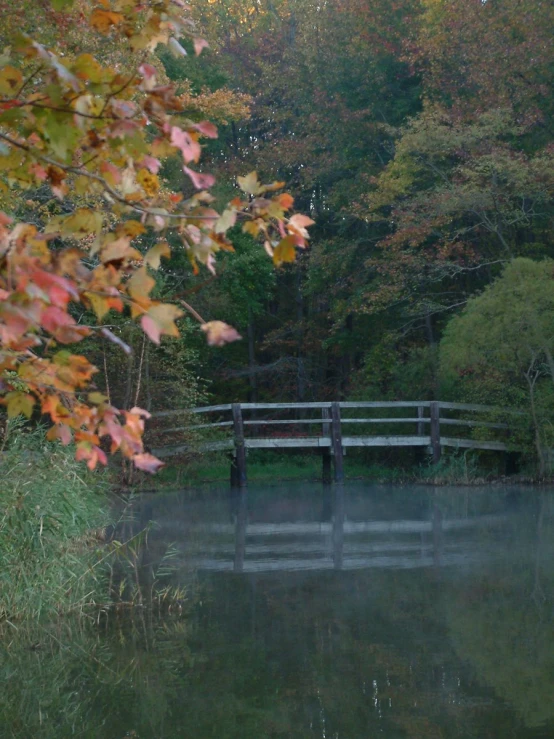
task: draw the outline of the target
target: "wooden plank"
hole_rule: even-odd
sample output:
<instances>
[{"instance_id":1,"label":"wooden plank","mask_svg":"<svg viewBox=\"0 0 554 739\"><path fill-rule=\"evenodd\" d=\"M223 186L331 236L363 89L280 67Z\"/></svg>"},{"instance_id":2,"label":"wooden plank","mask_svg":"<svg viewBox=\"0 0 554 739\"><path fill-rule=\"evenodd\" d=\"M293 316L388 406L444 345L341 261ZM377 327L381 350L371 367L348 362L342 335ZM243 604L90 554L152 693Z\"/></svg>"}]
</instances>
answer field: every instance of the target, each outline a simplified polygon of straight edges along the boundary
<instances>
[{"instance_id":1,"label":"wooden plank","mask_svg":"<svg viewBox=\"0 0 554 739\"><path fill-rule=\"evenodd\" d=\"M231 411L232 407L232 404L221 404L223 405L218 405L199 407L190 410L195 413L206 413L220 411Z\"/></svg>"},{"instance_id":2,"label":"wooden plank","mask_svg":"<svg viewBox=\"0 0 554 739\"><path fill-rule=\"evenodd\" d=\"M479 427L497 429L508 429L510 425L502 423L496 423L484 422L476 420L445 419L441 417L440 420L440 425L451 425L473 427Z\"/></svg>"},{"instance_id":3,"label":"wooden plank","mask_svg":"<svg viewBox=\"0 0 554 739\"><path fill-rule=\"evenodd\" d=\"M210 406L194 408L181 408L154 412L151 414L152 418L161 418L166 417L180 413L205 413L214 411L228 411L232 408L230 404L225 404L223 405Z\"/></svg>"},{"instance_id":4,"label":"wooden plank","mask_svg":"<svg viewBox=\"0 0 554 739\"><path fill-rule=\"evenodd\" d=\"M394 423L411 423L413 424L422 422L426 423L430 423L430 418L419 419L414 417L406 418L361 418L363 419L356 418L354 419L341 417L341 423L365 423L370 424L375 423L379 424Z\"/></svg>"},{"instance_id":5,"label":"wooden plank","mask_svg":"<svg viewBox=\"0 0 554 739\"><path fill-rule=\"evenodd\" d=\"M395 447L418 446L427 446L431 444L431 440L430 436L417 436L364 436L342 437L342 445L345 447Z\"/></svg>"},{"instance_id":6,"label":"wooden plank","mask_svg":"<svg viewBox=\"0 0 554 739\"><path fill-rule=\"evenodd\" d=\"M431 427L430 431L433 460L435 464L440 461L441 453L440 426L440 404L436 401L432 401L430 404L430 411Z\"/></svg>"},{"instance_id":7,"label":"wooden plank","mask_svg":"<svg viewBox=\"0 0 554 739\"><path fill-rule=\"evenodd\" d=\"M351 402L340 402L341 409L370 408L411 408L424 407L428 408L430 404L430 401L353 401Z\"/></svg>"},{"instance_id":8,"label":"wooden plank","mask_svg":"<svg viewBox=\"0 0 554 739\"><path fill-rule=\"evenodd\" d=\"M233 426L233 421L226 421L224 422L220 422L205 424L195 424L190 426L178 427L166 429L156 429L156 433L170 433L185 432L189 431L209 428L224 427L229 427Z\"/></svg>"},{"instance_id":9,"label":"wooden plank","mask_svg":"<svg viewBox=\"0 0 554 739\"><path fill-rule=\"evenodd\" d=\"M244 487L247 483L246 462L246 454L244 432L241 405L235 402L232 406L235 452L237 470L238 482L240 487Z\"/></svg>"},{"instance_id":10,"label":"wooden plank","mask_svg":"<svg viewBox=\"0 0 554 739\"><path fill-rule=\"evenodd\" d=\"M516 415L525 415L522 411L518 411L514 409L502 408L491 406L475 404L451 403L439 401L439 405L441 409L450 410L472 411L479 412L485 412L508 413Z\"/></svg>"},{"instance_id":11,"label":"wooden plank","mask_svg":"<svg viewBox=\"0 0 554 739\"><path fill-rule=\"evenodd\" d=\"M230 439L226 440L205 443L198 446L191 447L190 445L171 446L153 449L150 451L153 455L162 459L188 452L195 452L218 451L232 449L234 445L234 441Z\"/></svg>"},{"instance_id":12,"label":"wooden plank","mask_svg":"<svg viewBox=\"0 0 554 739\"><path fill-rule=\"evenodd\" d=\"M289 419L261 420L247 420L243 421L243 425L251 425L255 426L262 425L285 425L306 424L317 425L321 424L321 419L317 418L313 418L311 419Z\"/></svg>"},{"instance_id":13,"label":"wooden plank","mask_svg":"<svg viewBox=\"0 0 554 739\"><path fill-rule=\"evenodd\" d=\"M320 437L299 437L295 438L263 438L259 439L249 438L245 438L244 444L247 449L266 448L311 448L329 447L331 443L329 439L324 439Z\"/></svg>"},{"instance_id":14,"label":"wooden plank","mask_svg":"<svg viewBox=\"0 0 554 739\"><path fill-rule=\"evenodd\" d=\"M462 448L486 450L501 451L506 451L507 448L505 443L496 441L463 439L448 437L441 437L441 445L456 448Z\"/></svg>"},{"instance_id":15,"label":"wooden plank","mask_svg":"<svg viewBox=\"0 0 554 739\"><path fill-rule=\"evenodd\" d=\"M334 473L335 482L342 482L344 478L343 461L343 455L341 425L340 403L334 401L331 406L331 439L334 458Z\"/></svg>"},{"instance_id":16,"label":"wooden plank","mask_svg":"<svg viewBox=\"0 0 554 739\"><path fill-rule=\"evenodd\" d=\"M312 408L314 409L331 408L331 402L309 402L307 403L240 403L242 410L267 409L307 409Z\"/></svg>"}]
</instances>

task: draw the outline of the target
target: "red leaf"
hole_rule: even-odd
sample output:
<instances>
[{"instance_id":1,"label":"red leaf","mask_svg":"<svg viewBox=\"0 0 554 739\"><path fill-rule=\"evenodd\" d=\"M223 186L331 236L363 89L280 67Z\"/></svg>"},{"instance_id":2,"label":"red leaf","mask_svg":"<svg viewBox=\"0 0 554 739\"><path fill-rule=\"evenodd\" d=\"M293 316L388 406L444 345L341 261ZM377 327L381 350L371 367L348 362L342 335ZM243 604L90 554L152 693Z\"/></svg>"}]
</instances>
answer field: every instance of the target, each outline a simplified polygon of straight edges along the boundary
<instances>
[{"instance_id":1,"label":"red leaf","mask_svg":"<svg viewBox=\"0 0 554 739\"><path fill-rule=\"evenodd\" d=\"M205 136L209 138L216 139L218 136L217 127L212 123L208 121L203 121L194 125L195 130L196 130Z\"/></svg>"},{"instance_id":2,"label":"red leaf","mask_svg":"<svg viewBox=\"0 0 554 739\"><path fill-rule=\"evenodd\" d=\"M165 464L151 454L147 453L142 453L140 454L136 454L133 458L134 465L139 469L147 472L154 473L161 467Z\"/></svg>"},{"instance_id":3,"label":"red leaf","mask_svg":"<svg viewBox=\"0 0 554 739\"><path fill-rule=\"evenodd\" d=\"M190 178L193 184L196 188L200 190L209 188L213 186L215 182L215 177L210 174L199 173L192 170L185 166L183 170Z\"/></svg>"},{"instance_id":4,"label":"red leaf","mask_svg":"<svg viewBox=\"0 0 554 739\"><path fill-rule=\"evenodd\" d=\"M195 55L199 55L204 48L208 48L209 46L208 42L206 40L199 38L194 38L194 45Z\"/></svg>"},{"instance_id":5,"label":"red leaf","mask_svg":"<svg viewBox=\"0 0 554 739\"><path fill-rule=\"evenodd\" d=\"M159 345L160 343L161 329L157 322L147 315L143 315L141 319L141 325L144 331L153 342Z\"/></svg>"},{"instance_id":6,"label":"red leaf","mask_svg":"<svg viewBox=\"0 0 554 739\"><path fill-rule=\"evenodd\" d=\"M188 132L183 130L176 126L171 127L171 144L180 150L186 163L199 160L201 152L201 148L197 141L194 140Z\"/></svg>"}]
</instances>

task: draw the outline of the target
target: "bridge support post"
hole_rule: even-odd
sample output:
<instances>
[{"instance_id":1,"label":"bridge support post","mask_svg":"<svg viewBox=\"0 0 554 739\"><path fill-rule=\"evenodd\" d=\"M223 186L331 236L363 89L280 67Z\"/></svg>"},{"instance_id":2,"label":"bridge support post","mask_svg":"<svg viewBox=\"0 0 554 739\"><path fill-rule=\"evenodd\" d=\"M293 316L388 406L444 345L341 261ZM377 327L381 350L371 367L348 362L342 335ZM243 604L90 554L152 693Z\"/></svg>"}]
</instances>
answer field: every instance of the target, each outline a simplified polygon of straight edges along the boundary
<instances>
[{"instance_id":1,"label":"bridge support post","mask_svg":"<svg viewBox=\"0 0 554 739\"><path fill-rule=\"evenodd\" d=\"M341 425L340 404L334 401L331 405L331 432L331 438L334 457L334 476L335 482L342 482L344 479L343 464L343 455L342 442Z\"/></svg>"},{"instance_id":2,"label":"bridge support post","mask_svg":"<svg viewBox=\"0 0 554 739\"><path fill-rule=\"evenodd\" d=\"M246 454L241 404L237 403L232 404L232 412L234 432L235 455L236 473L236 481L239 487L243 487L247 485L246 462Z\"/></svg>"},{"instance_id":3,"label":"bridge support post","mask_svg":"<svg viewBox=\"0 0 554 739\"><path fill-rule=\"evenodd\" d=\"M417 427L417 436L425 436L425 431L424 423L422 420L418 420ZM424 419L424 410L425 410L423 406L418 406L417 413L418 419Z\"/></svg>"},{"instance_id":4,"label":"bridge support post","mask_svg":"<svg viewBox=\"0 0 554 739\"><path fill-rule=\"evenodd\" d=\"M430 404L430 432L433 463L435 464L439 462L441 457L440 428L440 406L438 401L432 401Z\"/></svg>"},{"instance_id":5,"label":"bridge support post","mask_svg":"<svg viewBox=\"0 0 554 739\"><path fill-rule=\"evenodd\" d=\"M331 446L327 446L322 448L322 482L325 484L330 484L332 475L331 472ZM322 408L322 437L331 441L331 433L330 412L329 408Z\"/></svg>"}]
</instances>

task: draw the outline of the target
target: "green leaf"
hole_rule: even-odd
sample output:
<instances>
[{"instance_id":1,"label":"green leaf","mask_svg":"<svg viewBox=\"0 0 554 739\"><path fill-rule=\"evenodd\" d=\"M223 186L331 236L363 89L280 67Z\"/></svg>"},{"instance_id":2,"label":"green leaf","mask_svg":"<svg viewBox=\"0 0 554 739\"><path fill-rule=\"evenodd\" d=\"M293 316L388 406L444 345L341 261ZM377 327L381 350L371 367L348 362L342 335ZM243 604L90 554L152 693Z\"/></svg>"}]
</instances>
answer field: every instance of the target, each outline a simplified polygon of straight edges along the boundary
<instances>
[{"instance_id":1,"label":"green leaf","mask_svg":"<svg viewBox=\"0 0 554 739\"><path fill-rule=\"evenodd\" d=\"M51 0L51 3L54 10L59 11L63 10L72 6L75 0Z\"/></svg>"}]
</instances>

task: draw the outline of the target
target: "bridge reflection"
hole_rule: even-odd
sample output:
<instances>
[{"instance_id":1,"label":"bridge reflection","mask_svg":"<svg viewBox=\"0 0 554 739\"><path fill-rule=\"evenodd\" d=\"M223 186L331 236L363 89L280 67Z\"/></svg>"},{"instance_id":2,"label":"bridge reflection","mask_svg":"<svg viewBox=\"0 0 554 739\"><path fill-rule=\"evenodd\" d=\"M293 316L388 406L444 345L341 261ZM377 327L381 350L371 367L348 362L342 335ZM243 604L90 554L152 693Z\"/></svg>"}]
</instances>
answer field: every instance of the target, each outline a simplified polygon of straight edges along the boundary
<instances>
[{"instance_id":1,"label":"bridge reflection","mask_svg":"<svg viewBox=\"0 0 554 739\"><path fill-rule=\"evenodd\" d=\"M344 485L338 484L324 489L322 521L304 520L253 520L249 507L247 489L241 489L232 500L230 522L216 522L189 520L177 520L174 516L157 518L164 539L178 539L183 564L201 571L247 573L262 573L296 571L343 570L396 568L401 569L454 566L462 567L477 564L490 557L494 546L494 537L480 535L505 522L505 515L483 515L464 518L445 518L438 506L430 507L426 519L372 520L349 520L346 511Z\"/></svg>"}]
</instances>

